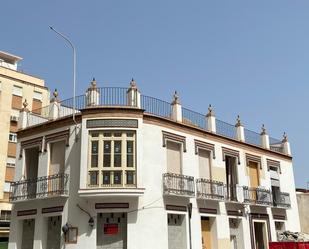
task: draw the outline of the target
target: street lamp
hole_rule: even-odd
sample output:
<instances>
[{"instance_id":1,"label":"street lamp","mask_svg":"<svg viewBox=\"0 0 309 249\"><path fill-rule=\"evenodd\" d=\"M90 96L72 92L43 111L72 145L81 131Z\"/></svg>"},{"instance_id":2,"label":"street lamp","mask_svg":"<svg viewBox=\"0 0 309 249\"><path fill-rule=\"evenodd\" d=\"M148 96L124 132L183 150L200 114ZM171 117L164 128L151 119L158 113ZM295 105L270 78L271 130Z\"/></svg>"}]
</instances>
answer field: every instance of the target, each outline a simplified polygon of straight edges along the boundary
<instances>
[{"instance_id":1,"label":"street lamp","mask_svg":"<svg viewBox=\"0 0 309 249\"><path fill-rule=\"evenodd\" d=\"M76 50L74 45L69 38L65 35L56 30L51 26L49 26L52 31L53 31L61 37L66 41L67 41L71 48L72 48L73 52L73 120L76 125L77 125L75 118L76 102L75 103L76 89Z\"/></svg>"}]
</instances>

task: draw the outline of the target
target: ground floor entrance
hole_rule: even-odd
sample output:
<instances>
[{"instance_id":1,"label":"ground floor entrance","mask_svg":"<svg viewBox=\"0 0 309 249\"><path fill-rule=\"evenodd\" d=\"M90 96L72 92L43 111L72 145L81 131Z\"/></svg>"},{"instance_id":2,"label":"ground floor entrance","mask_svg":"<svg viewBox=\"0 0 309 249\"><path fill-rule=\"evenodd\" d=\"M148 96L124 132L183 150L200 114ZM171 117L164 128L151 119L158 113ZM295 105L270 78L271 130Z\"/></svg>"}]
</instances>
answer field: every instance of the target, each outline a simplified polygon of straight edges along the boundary
<instances>
[{"instance_id":1,"label":"ground floor entrance","mask_svg":"<svg viewBox=\"0 0 309 249\"><path fill-rule=\"evenodd\" d=\"M97 217L97 249L111 249L109 248L118 249L127 249L127 213L99 213Z\"/></svg>"},{"instance_id":2,"label":"ground floor entrance","mask_svg":"<svg viewBox=\"0 0 309 249\"><path fill-rule=\"evenodd\" d=\"M35 226L35 219L26 219L22 221L22 238L21 249L32 249L33 247L34 238Z\"/></svg>"},{"instance_id":3,"label":"ground floor entrance","mask_svg":"<svg viewBox=\"0 0 309 249\"><path fill-rule=\"evenodd\" d=\"M212 248L212 244L211 227L211 222L209 217L201 217L201 222L202 240L202 248L205 249L210 249Z\"/></svg>"},{"instance_id":4,"label":"ground floor entrance","mask_svg":"<svg viewBox=\"0 0 309 249\"><path fill-rule=\"evenodd\" d=\"M254 239L254 241L255 249L268 249L268 236L267 225L266 221L258 220L260 221L253 221Z\"/></svg>"}]
</instances>

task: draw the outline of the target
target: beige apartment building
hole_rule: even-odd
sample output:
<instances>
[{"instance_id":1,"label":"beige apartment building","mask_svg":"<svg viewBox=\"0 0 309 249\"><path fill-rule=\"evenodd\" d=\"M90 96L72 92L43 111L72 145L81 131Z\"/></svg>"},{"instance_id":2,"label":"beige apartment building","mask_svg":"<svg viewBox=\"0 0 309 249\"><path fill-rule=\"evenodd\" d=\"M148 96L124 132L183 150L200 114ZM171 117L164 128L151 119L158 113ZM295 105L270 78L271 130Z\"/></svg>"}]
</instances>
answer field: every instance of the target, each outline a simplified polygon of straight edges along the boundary
<instances>
[{"instance_id":1,"label":"beige apartment building","mask_svg":"<svg viewBox=\"0 0 309 249\"><path fill-rule=\"evenodd\" d=\"M34 76L25 73L18 70L18 63L22 58L8 53L0 51L0 213L0 242L4 242L8 240L10 223L11 205L9 202L10 182L14 180L15 168L16 146L17 138L16 133L18 128L17 125L22 104L26 100L28 104L27 108L35 113L40 114L41 112L41 107L47 105L49 101L49 92L48 88L44 86L44 80Z\"/></svg>"}]
</instances>

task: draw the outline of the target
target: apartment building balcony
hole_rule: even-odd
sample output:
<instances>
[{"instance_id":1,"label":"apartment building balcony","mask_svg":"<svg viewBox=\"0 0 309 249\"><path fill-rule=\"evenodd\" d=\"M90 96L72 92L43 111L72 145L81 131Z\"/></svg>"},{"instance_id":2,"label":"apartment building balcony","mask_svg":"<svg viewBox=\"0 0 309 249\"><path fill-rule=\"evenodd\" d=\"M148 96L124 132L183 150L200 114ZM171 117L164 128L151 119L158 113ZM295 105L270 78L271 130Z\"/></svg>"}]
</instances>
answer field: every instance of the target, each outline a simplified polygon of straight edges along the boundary
<instances>
[{"instance_id":1,"label":"apartment building balcony","mask_svg":"<svg viewBox=\"0 0 309 249\"><path fill-rule=\"evenodd\" d=\"M196 184L197 198L200 199L220 200L223 200L224 198L224 184L223 182L215 181L213 180L200 178L196 180Z\"/></svg>"},{"instance_id":2,"label":"apartment building balcony","mask_svg":"<svg viewBox=\"0 0 309 249\"><path fill-rule=\"evenodd\" d=\"M243 187L237 184L224 184L224 200L227 202L232 202L243 203L244 201L244 194Z\"/></svg>"},{"instance_id":3,"label":"apartment building balcony","mask_svg":"<svg viewBox=\"0 0 309 249\"><path fill-rule=\"evenodd\" d=\"M176 196L191 197L195 196L195 194L194 177L185 175L170 173L167 173L163 174L163 194L167 196Z\"/></svg>"},{"instance_id":4,"label":"apartment building balcony","mask_svg":"<svg viewBox=\"0 0 309 249\"><path fill-rule=\"evenodd\" d=\"M34 179L30 179L13 182L11 183L11 187L10 201L13 202L23 201L37 199L56 197L68 197L69 191L68 186L69 174L54 174L56 175L45 176Z\"/></svg>"},{"instance_id":5,"label":"apartment building balcony","mask_svg":"<svg viewBox=\"0 0 309 249\"><path fill-rule=\"evenodd\" d=\"M272 201L274 207L285 208L290 208L291 206L290 194L285 192L280 192L276 194L271 195L273 196Z\"/></svg>"},{"instance_id":6,"label":"apartment building balcony","mask_svg":"<svg viewBox=\"0 0 309 249\"><path fill-rule=\"evenodd\" d=\"M252 188L245 186L243 187L244 195L244 202L247 203L254 205L264 205L268 206L271 205L272 201L271 194L270 190L259 188Z\"/></svg>"},{"instance_id":7,"label":"apartment building balcony","mask_svg":"<svg viewBox=\"0 0 309 249\"><path fill-rule=\"evenodd\" d=\"M79 189L78 193L82 197L91 197L89 198L104 196L110 196L137 197L143 195L145 190L144 188L140 188L137 186L136 175L136 171L132 170L102 170L100 175L100 170L89 171L89 180L86 189Z\"/></svg>"}]
</instances>

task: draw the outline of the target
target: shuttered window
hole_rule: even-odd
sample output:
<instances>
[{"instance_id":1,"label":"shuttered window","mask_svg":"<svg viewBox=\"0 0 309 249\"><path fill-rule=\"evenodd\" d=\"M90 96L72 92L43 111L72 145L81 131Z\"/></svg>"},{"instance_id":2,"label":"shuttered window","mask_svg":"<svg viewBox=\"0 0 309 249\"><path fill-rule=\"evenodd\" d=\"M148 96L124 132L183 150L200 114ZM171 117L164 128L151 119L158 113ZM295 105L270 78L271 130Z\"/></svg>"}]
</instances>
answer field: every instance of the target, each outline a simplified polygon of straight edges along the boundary
<instances>
[{"instance_id":1,"label":"shuttered window","mask_svg":"<svg viewBox=\"0 0 309 249\"><path fill-rule=\"evenodd\" d=\"M23 91L22 87L21 87L14 85L13 88L12 93L13 95L22 97L22 93Z\"/></svg>"},{"instance_id":2,"label":"shuttered window","mask_svg":"<svg viewBox=\"0 0 309 249\"><path fill-rule=\"evenodd\" d=\"M168 140L166 145L167 151L167 172L177 174L181 174L181 154L182 144L180 143L169 141Z\"/></svg>"}]
</instances>

